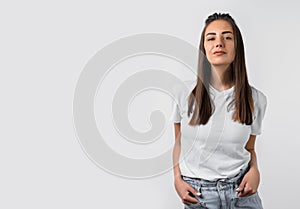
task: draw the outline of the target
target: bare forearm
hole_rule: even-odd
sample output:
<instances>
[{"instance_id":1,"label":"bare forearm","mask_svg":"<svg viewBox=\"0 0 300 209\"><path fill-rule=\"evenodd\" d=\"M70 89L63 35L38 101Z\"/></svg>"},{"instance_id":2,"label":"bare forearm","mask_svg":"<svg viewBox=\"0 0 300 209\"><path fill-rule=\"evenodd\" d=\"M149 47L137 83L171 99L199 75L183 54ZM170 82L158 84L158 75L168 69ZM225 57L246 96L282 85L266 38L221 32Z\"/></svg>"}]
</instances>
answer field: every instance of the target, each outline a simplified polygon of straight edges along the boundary
<instances>
[{"instance_id":1,"label":"bare forearm","mask_svg":"<svg viewBox=\"0 0 300 209\"><path fill-rule=\"evenodd\" d=\"M249 163L250 167L250 169L257 169L258 171L257 157L256 152L253 150L251 150L249 151L251 155L251 159Z\"/></svg>"},{"instance_id":2,"label":"bare forearm","mask_svg":"<svg viewBox=\"0 0 300 209\"><path fill-rule=\"evenodd\" d=\"M181 172L179 166L179 160L180 156L181 146L179 141L176 141L173 149L173 168L174 176L174 180L179 179L177 178L181 179Z\"/></svg>"},{"instance_id":3,"label":"bare forearm","mask_svg":"<svg viewBox=\"0 0 300 209\"><path fill-rule=\"evenodd\" d=\"M175 142L173 150L173 166L174 176L174 180L179 179L181 179L181 172L179 167L179 163L181 148L181 124L179 123L174 123L175 137Z\"/></svg>"},{"instance_id":4,"label":"bare forearm","mask_svg":"<svg viewBox=\"0 0 300 209\"><path fill-rule=\"evenodd\" d=\"M249 139L245 147L245 149L249 152L251 156L249 157L251 158L249 163L250 167L250 169L256 169L258 172L257 157L255 150L255 144L256 136L254 135L250 135Z\"/></svg>"}]
</instances>

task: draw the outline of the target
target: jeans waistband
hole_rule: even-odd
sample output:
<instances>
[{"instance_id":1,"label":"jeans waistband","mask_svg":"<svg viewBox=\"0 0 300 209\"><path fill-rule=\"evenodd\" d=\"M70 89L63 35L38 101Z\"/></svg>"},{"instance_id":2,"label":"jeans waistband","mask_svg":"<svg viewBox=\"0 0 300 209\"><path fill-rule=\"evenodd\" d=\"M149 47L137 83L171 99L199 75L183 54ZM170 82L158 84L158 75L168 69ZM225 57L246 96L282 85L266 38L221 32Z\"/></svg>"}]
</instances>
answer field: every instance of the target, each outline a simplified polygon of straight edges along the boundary
<instances>
[{"instance_id":1,"label":"jeans waistband","mask_svg":"<svg viewBox=\"0 0 300 209\"><path fill-rule=\"evenodd\" d=\"M208 186L216 186L220 183L217 182L221 182L227 184L239 184L241 180L242 177L248 172L250 167L248 163L248 166L246 168L240 169L240 171L236 176L228 178L219 179L215 181L210 181L205 179L183 176L181 177L185 180L189 180L192 181L196 184Z\"/></svg>"}]
</instances>

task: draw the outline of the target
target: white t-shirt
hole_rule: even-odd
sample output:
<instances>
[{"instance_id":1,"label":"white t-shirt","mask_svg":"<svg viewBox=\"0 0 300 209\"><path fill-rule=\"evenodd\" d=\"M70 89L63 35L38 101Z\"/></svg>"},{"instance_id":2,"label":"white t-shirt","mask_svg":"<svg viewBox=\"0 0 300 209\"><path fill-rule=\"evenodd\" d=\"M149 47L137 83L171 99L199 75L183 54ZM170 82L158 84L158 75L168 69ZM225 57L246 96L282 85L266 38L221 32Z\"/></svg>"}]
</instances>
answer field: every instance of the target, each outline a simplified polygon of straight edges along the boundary
<instances>
[{"instance_id":1,"label":"white t-shirt","mask_svg":"<svg viewBox=\"0 0 300 209\"><path fill-rule=\"evenodd\" d=\"M250 135L257 135L261 134L262 125L262 121L265 113L267 102L266 96L262 92L251 86L254 103L254 108L253 121L252 125L246 125L232 120L233 108L228 109L227 107L234 95L234 86L229 89L224 90L220 92L210 85L209 90L212 99L214 103L215 109L207 124L203 125L190 126L188 123L192 116L192 112L189 117L187 116L188 104L188 98L189 94L196 85L196 80L186 81L182 84L173 87L175 100L173 111L172 120L175 123L181 123L181 149L179 165L182 175L192 177L201 178L212 181L223 178L229 178L234 176L239 173L240 169L246 168L250 160L250 153L244 148L248 140Z\"/></svg>"}]
</instances>

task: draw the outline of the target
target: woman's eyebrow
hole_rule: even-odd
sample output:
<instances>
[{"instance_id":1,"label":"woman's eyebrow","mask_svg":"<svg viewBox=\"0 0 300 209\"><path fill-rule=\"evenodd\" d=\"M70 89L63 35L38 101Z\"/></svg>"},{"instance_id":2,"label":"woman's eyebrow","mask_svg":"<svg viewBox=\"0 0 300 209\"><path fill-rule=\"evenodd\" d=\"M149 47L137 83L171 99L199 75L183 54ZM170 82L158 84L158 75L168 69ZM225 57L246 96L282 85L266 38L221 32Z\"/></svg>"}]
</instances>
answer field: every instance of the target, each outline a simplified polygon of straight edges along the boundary
<instances>
[{"instance_id":1,"label":"woman's eyebrow","mask_svg":"<svg viewBox=\"0 0 300 209\"><path fill-rule=\"evenodd\" d=\"M234 34L230 31L223 31L222 34L226 34L229 33Z\"/></svg>"},{"instance_id":2,"label":"woman's eyebrow","mask_svg":"<svg viewBox=\"0 0 300 209\"><path fill-rule=\"evenodd\" d=\"M208 33L207 32L206 36L211 35L216 35L216 33L212 32Z\"/></svg>"},{"instance_id":3,"label":"woman's eyebrow","mask_svg":"<svg viewBox=\"0 0 300 209\"><path fill-rule=\"evenodd\" d=\"M216 35L216 33L214 32L210 32L206 34L206 36L211 35ZM222 34L226 34L229 33L234 34L230 31L223 31Z\"/></svg>"}]
</instances>

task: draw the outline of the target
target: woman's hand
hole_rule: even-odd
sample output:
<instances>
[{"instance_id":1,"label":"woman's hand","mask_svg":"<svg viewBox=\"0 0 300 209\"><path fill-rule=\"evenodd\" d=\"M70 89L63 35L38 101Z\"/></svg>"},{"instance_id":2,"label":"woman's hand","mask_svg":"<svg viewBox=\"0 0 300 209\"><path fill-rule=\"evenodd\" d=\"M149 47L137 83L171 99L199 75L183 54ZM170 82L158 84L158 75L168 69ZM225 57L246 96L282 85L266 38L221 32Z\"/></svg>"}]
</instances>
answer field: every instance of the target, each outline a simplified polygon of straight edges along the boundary
<instances>
[{"instance_id":1,"label":"woman's hand","mask_svg":"<svg viewBox=\"0 0 300 209\"><path fill-rule=\"evenodd\" d=\"M199 202L196 198L192 197L191 194L192 194L195 196L201 196L201 193L200 193L196 190L190 185L181 178L178 178L177 180L176 178L174 182L176 190L179 196L184 204L195 204Z\"/></svg>"},{"instance_id":2,"label":"woman's hand","mask_svg":"<svg viewBox=\"0 0 300 209\"><path fill-rule=\"evenodd\" d=\"M256 193L259 185L260 179L260 174L257 168L253 167L251 167L248 172L244 175L243 179L237 190L239 192L238 197L243 197L248 196L252 194Z\"/></svg>"}]
</instances>

